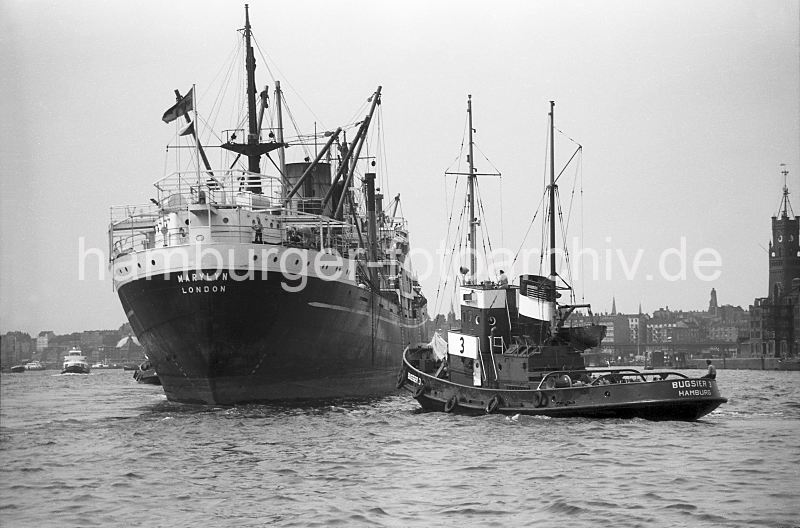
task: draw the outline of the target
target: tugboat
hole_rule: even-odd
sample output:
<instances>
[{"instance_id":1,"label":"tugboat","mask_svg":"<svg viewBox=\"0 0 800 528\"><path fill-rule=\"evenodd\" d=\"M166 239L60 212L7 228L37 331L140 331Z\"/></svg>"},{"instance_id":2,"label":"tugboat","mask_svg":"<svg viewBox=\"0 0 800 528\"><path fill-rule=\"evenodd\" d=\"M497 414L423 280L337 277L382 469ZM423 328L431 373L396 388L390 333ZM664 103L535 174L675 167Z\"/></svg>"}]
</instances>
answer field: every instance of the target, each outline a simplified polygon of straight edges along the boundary
<instances>
[{"instance_id":1,"label":"tugboat","mask_svg":"<svg viewBox=\"0 0 800 528\"><path fill-rule=\"evenodd\" d=\"M550 128L549 141L550 181L547 190L549 201L549 276L521 275L517 286L507 285L507 280L478 282L466 274L476 268L476 226L479 222L474 215L474 180L476 176L472 155L472 102L469 98L468 105L470 155L468 179L470 215L470 268L461 270L465 278L459 289L461 329L447 331L446 339L437 334L430 343L405 348L397 385L411 392L424 410L473 415L494 413L536 415L555 417L632 418L693 421L711 412L727 400L721 397L715 379L689 378L679 372L655 370L644 372L626 368L586 369L582 352L599 345L607 329L596 324L571 325L569 319L576 309L586 308L592 318L590 306L582 304L559 304L560 292L571 289L556 269L555 201L557 192L554 157L554 102L550 103Z\"/></svg>"},{"instance_id":2,"label":"tugboat","mask_svg":"<svg viewBox=\"0 0 800 528\"><path fill-rule=\"evenodd\" d=\"M90 366L81 350L73 347L64 358L63 368L62 369L61 374L69 373L82 374L90 374Z\"/></svg>"},{"instance_id":3,"label":"tugboat","mask_svg":"<svg viewBox=\"0 0 800 528\"><path fill-rule=\"evenodd\" d=\"M405 345L427 339L427 301L406 261L410 248L406 219L398 215L399 196L386 205L376 183L382 148L367 147L370 138L380 141L384 134L369 134L371 124L380 120L381 86L367 100L361 120L332 130L291 133L283 128L284 96L277 79L274 92L256 90L256 62L248 6L242 36L246 104L227 106L247 110L240 116L232 116L234 128L218 133L222 169L213 170L200 140L207 126L198 117L196 89L176 94L177 102L163 115L164 122L186 121L186 128L174 131L176 140L187 143L170 149L183 169L156 181L152 205L113 207L109 229L111 269L115 288L131 326L148 355L169 401L222 405L264 401L384 395L395 391L396 370ZM208 116L216 116L218 109L209 105ZM286 160L288 146L297 159Z\"/></svg>"}]
</instances>

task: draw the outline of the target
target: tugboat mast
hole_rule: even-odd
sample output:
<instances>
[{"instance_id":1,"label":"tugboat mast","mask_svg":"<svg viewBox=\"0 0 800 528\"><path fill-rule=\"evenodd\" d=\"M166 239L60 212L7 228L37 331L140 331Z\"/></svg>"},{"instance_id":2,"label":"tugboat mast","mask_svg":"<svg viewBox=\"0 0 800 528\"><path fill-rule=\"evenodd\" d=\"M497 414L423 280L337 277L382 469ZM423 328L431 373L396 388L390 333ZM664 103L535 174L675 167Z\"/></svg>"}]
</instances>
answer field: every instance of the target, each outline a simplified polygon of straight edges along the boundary
<instances>
[{"instance_id":1,"label":"tugboat mast","mask_svg":"<svg viewBox=\"0 0 800 528\"><path fill-rule=\"evenodd\" d=\"M248 108L248 125L247 144L252 145L259 143L259 129L257 121L256 104L255 67L255 62L254 53L251 42L251 28L249 18L249 6L245 3L246 21L244 32L246 47L247 98ZM260 154L254 153L247 153L248 163L248 172L256 174L260 174ZM250 175L247 189L254 193L261 194L261 186L258 177Z\"/></svg>"},{"instance_id":2,"label":"tugboat mast","mask_svg":"<svg viewBox=\"0 0 800 528\"><path fill-rule=\"evenodd\" d=\"M476 268L477 264L476 253L476 229L477 219L475 218L474 187L476 178L473 157L473 131L472 114L471 93L468 97L468 115L469 137L469 150L468 161L469 165L468 184L469 206L469 231L470 271L473 283L477 283L477 272Z\"/></svg>"},{"instance_id":3,"label":"tugboat mast","mask_svg":"<svg viewBox=\"0 0 800 528\"><path fill-rule=\"evenodd\" d=\"M554 146L554 112L555 102L550 100L550 185L548 186L549 194L549 224L550 238L549 242L550 248L550 269L549 278L553 283L554 290L552 304L551 328L554 332L557 326L558 314L556 295L556 282L557 278L556 265L556 256L555 252L556 242L555 217L555 192L556 188L555 179Z\"/></svg>"}]
</instances>

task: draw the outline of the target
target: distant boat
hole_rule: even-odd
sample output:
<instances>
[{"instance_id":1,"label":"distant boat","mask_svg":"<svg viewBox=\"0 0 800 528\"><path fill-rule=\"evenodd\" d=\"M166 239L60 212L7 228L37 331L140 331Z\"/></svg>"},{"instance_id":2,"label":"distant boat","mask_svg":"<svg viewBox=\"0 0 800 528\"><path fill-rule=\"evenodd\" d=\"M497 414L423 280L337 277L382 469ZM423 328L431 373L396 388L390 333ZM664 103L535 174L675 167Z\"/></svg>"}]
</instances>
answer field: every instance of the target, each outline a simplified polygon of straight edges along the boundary
<instances>
[{"instance_id":1,"label":"distant boat","mask_svg":"<svg viewBox=\"0 0 800 528\"><path fill-rule=\"evenodd\" d=\"M16 365L11 367L11 372L16 373L21 373L26 371L26 369L25 365Z\"/></svg>"},{"instance_id":2,"label":"distant boat","mask_svg":"<svg viewBox=\"0 0 800 528\"><path fill-rule=\"evenodd\" d=\"M45 370L46 367L40 361L36 360L31 360L33 361L30 361L24 365L25 370Z\"/></svg>"},{"instance_id":3,"label":"distant boat","mask_svg":"<svg viewBox=\"0 0 800 528\"><path fill-rule=\"evenodd\" d=\"M82 352L76 348L72 348L64 358L63 367L61 373L69 373L86 374L90 373L90 366Z\"/></svg>"}]
</instances>

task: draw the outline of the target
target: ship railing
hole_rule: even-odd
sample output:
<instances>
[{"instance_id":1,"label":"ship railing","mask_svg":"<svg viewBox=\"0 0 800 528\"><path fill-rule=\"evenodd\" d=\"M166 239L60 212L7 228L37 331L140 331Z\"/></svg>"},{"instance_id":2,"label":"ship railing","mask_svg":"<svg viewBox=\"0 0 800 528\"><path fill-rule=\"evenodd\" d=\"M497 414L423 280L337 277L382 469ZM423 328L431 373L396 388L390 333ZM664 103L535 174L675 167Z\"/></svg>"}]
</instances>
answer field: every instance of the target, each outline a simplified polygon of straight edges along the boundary
<instances>
[{"instance_id":1,"label":"ship railing","mask_svg":"<svg viewBox=\"0 0 800 528\"><path fill-rule=\"evenodd\" d=\"M551 371L546 373L539 382L538 389L562 388L589 385L593 386L624 383L639 383L666 380L670 378L689 379L685 374L673 371L651 371L641 372L635 369L623 368L613 368L593 369L582 369Z\"/></svg>"},{"instance_id":2,"label":"ship railing","mask_svg":"<svg viewBox=\"0 0 800 528\"><path fill-rule=\"evenodd\" d=\"M157 191L157 201L164 210L184 209L189 204L211 204L218 207L232 207L241 206L259 209L280 207L280 199L282 187L280 178L237 169L229 170L191 171L174 172L158 180L153 184ZM262 192L258 194L252 192L247 188L257 184Z\"/></svg>"},{"instance_id":3,"label":"ship railing","mask_svg":"<svg viewBox=\"0 0 800 528\"><path fill-rule=\"evenodd\" d=\"M407 221L404 217L400 216L388 216L388 215L384 217L382 225L380 227L381 231L388 230L388 231L395 230L407 231Z\"/></svg>"},{"instance_id":4,"label":"ship railing","mask_svg":"<svg viewBox=\"0 0 800 528\"><path fill-rule=\"evenodd\" d=\"M294 212L290 215L274 216L267 214L262 222L260 244L322 251L336 254L344 258L356 258L364 255L364 250L359 248L357 231L353 225L312 214ZM109 230L109 254L112 259L128 253L151 249L187 245L193 241L190 226L173 226L157 229L158 221L168 213L157 208L133 208L129 206L112 207L112 219ZM225 243L259 243L256 230L252 222L239 222L221 221L211 224L208 242Z\"/></svg>"},{"instance_id":5,"label":"ship railing","mask_svg":"<svg viewBox=\"0 0 800 528\"><path fill-rule=\"evenodd\" d=\"M160 215L158 206L152 204L141 205L111 206L110 211L109 238L109 257L112 259L122 254L152 247L155 241L155 223Z\"/></svg>"}]
</instances>

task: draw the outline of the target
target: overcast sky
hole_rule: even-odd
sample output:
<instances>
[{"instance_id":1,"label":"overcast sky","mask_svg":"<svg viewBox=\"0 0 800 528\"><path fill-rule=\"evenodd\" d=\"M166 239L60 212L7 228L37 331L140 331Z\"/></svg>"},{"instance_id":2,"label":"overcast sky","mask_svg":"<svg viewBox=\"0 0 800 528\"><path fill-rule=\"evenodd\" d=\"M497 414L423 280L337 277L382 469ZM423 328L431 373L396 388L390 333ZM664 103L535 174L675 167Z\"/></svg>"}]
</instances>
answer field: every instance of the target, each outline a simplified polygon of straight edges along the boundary
<instances>
[{"instance_id":1,"label":"overcast sky","mask_svg":"<svg viewBox=\"0 0 800 528\"><path fill-rule=\"evenodd\" d=\"M767 252L771 216L777 212L783 181L779 164L786 164L798 214L800 203L800 2L791 1L568 1L526 2L428 1L380 2L251 2L251 21L261 49L272 63L299 118L308 105L324 129L351 119L377 85L383 85L382 123L386 148L384 191L388 197L400 192L413 247L433 252L443 245L453 181L443 176L459 154L464 127L467 94L473 94L477 146L492 164L476 153L479 171L499 170L504 176L480 182L490 228L512 252L518 248L542 192L548 101L556 100L556 126L584 147L582 160L583 222L575 215L570 232L605 257L597 280L583 280L577 288L598 311L610 310L613 295L621 312L662 308L705 309L713 286L721 304L747 305L767 292ZM214 97L203 90L226 64L243 23L242 2L143 2L6 0L0 3L0 102L2 113L0 145L0 330L65 332L117 327L126 320L109 280L100 280L97 261L91 260L86 280L78 280L79 240L106 251L109 205L148 202L153 182L166 173L165 148L175 130L161 123L161 113L174 102L173 90L199 85L201 111ZM669 280L659 269L660 256L671 247L679 251L684 238L688 263L686 280ZM720 253L719 278L704 281L692 271L692 258L706 247ZM422 284L433 303L438 282L435 272ZM638 269L627 279L619 254L630 267L641 251ZM560 191L566 200L573 187L565 172ZM559 135L559 157L568 155L571 143ZM540 229L535 228L525 244L538 249ZM670 276L679 272L677 256L665 265ZM272 82L259 61L259 86ZM312 132L314 124L308 119L299 125Z\"/></svg>"}]
</instances>

